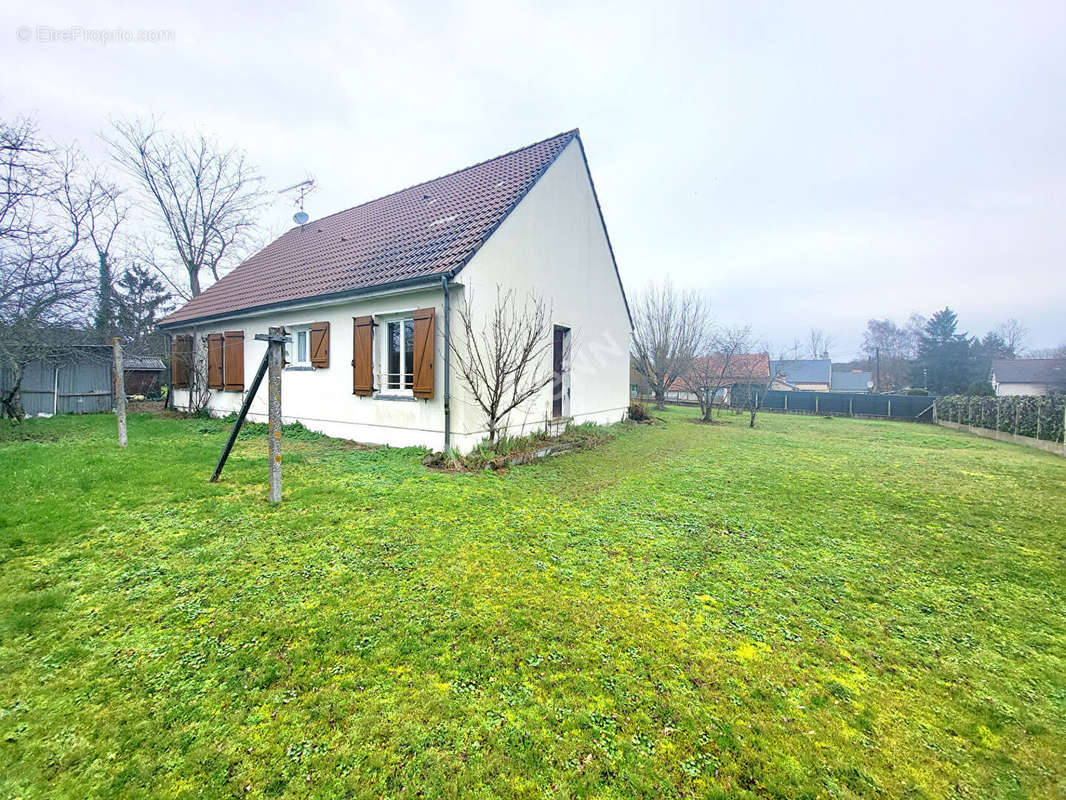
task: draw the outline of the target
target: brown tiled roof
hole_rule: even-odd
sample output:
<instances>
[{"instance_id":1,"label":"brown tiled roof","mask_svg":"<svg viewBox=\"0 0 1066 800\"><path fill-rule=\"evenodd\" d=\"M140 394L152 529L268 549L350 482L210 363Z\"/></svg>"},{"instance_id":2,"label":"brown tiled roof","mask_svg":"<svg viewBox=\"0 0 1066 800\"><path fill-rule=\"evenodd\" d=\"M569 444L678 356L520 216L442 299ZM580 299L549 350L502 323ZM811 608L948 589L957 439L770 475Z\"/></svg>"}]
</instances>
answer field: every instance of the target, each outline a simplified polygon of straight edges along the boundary
<instances>
[{"instance_id":1,"label":"brown tiled roof","mask_svg":"<svg viewBox=\"0 0 1066 800\"><path fill-rule=\"evenodd\" d=\"M770 362L767 353L745 354L735 353L729 357L728 362L723 354L713 354L709 356L698 357L695 372L702 376L713 376L724 384L749 382L761 378L769 378ZM686 390L688 383L683 377L679 377L670 385L669 390Z\"/></svg>"},{"instance_id":2,"label":"brown tiled roof","mask_svg":"<svg viewBox=\"0 0 1066 800\"><path fill-rule=\"evenodd\" d=\"M165 325L223 316L234 312L285 305L292 302L335 295L423 278L460 269L523 197L577 133L576 129L450 174L291 229L161 322Z\"/></svg>"}]
</instances>

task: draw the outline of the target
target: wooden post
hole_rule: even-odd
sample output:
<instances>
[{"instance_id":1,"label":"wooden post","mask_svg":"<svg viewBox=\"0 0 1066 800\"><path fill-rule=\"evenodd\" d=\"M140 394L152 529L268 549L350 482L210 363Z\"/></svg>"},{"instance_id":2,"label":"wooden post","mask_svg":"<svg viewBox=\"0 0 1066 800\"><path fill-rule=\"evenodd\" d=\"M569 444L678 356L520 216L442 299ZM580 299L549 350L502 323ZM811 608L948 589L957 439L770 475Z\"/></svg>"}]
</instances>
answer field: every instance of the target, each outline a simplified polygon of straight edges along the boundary
<instances>
[{"instance_id":1,"label":"wooden post","mask_svg":"<svg viewBox=\"0 0 1066 800\"><path fill-rule=\"evenodd\" d=\"M1016 407L1014 427L1013 433L1017 437L1019 428L1021 405L1021 401L1015 403Z\"/></svg>"},{"instance_id":2,"label":"wooden post","mask_svg":"<svg viewBox=\"0 0 1066 800\"><path fill-rule=\"evenodd\" d=\"M282 480L281 468L282 456L282 423L281 382L282 354L284 331L281 327L273 327L269 329L268 396L269 432L269 502L278 504L281 500Z\"/></svg>"},{"instance_id":3,"label":"wooden post","mask_svg":"<svg viewBox=\"0 0 1066 800\"><path fill-rule=\"evenodd\" d=\"M118 433L118 442L120 447L127 447L126 396L124 382L124 372L122 348L119 337L114 337L112 341L113 347L114 391Z\"/></svg>"},{"instance_id":4,"label":"wooden post","mask_svg":"<svg viewBox=\"0 0 1066 800\"><path fill-rule=\"evenodd\" d=\"M932 407L932 413L933 425L938 424L938 400L934 399Z\"/></svg>"}]
</instances>

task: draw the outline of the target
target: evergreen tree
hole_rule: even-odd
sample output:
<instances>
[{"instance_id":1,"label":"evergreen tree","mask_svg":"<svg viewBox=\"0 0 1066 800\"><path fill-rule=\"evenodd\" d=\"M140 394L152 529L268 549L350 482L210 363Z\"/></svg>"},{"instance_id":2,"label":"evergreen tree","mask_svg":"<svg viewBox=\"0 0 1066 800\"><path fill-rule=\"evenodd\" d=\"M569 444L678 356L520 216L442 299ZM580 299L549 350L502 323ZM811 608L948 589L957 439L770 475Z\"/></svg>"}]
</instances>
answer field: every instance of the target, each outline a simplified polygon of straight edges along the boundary
<instances>
[{"instance_id":1,"label":"evergreen tree","mask_svg":"<svg viewBox=\"0 0 1066 800\"><path fill-rule=\"evenodd\" d=\"M935 313L926 323L919 337L918 358L913 375L915 385L925 385L934 394L952 394L964 392L970 383L983 377L978 341L964 333L957 333L957 314L948 307Z\"/></svg>"},{"instance_id":2,"label":"evergreen tree","mask_svg":"<svg viewBox=\"0 0 1066 800\"><path fill-rule=\"evenodd\" d=\"M154 331L156 320L168 306L172 297L165 289L161 281L147 269L139 265L135 264L124 272L117 284L113 297L117 311L116 315L119 331L124 340L131 345L143 345Z\"/></svg>"}]
</instances>

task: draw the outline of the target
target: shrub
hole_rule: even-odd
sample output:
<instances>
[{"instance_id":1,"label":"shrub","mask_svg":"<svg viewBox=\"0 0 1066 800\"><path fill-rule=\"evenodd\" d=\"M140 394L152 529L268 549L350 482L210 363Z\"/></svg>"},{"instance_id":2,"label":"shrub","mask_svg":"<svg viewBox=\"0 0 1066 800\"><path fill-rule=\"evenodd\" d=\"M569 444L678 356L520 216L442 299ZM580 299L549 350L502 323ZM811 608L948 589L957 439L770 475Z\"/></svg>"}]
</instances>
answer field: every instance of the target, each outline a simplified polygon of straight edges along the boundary
<instances>
[{"instance_id":1,"label":"shrub","mask_svg":"<svg viewBox=\"0 0 1066 800\"><path fill-rule=\"evenodd\" d=\"M630 404L628 411L628 419L638 422L649 421L651 417L645 404L639 401L635 401Z\"/></svg>"},{"instance_id":2,"label":"shrub","mask_svg":"<svg viewBox=\"0 0 1066 800\"><path fill-rule=\"evenodd\" d=\"M975 381L969 385L965 393L967 396L975 396L988 397L995 396L995 391L992 385L989 381Z\"/></svg>"}]
</instances>

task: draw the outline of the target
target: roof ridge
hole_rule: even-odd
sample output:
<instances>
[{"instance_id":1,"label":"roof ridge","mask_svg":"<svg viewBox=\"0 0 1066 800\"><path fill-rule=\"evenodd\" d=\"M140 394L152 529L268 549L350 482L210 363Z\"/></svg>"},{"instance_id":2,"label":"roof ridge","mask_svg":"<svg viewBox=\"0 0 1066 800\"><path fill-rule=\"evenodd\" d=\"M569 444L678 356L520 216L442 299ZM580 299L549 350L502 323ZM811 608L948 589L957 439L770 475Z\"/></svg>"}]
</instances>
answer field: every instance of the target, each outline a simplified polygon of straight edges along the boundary
<instances>
[{"instance_id":1,"label":"roof ridge","mask_svg":"<svg viewBox=\"0 0 1066 800\"><path fill-rule=\"evenodd\" d=\"M365 201L309 221L303 225L296 225L286 231L287 234L293 230L317 223L338 215L346 213L370 204L375 203L411 190L482 166L533 148L564 136L571 138L579 134L579 129L575 128L568 131L564 131L530 144L498 155L453 171Z\"/></svg>"}]
</instances>

